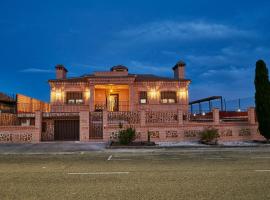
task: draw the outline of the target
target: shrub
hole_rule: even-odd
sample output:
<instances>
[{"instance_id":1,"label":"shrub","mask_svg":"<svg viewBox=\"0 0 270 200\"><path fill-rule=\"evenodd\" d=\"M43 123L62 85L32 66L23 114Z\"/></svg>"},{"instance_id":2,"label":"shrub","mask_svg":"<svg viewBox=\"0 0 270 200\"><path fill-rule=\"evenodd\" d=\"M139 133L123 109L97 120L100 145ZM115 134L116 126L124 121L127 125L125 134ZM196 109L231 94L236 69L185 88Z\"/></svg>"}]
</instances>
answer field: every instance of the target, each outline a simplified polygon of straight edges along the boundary
<instances>
[{"instance_id":1,"label":"shrub","mask_svg":"<svg viewBox=\"0 0 270 200\"><path fill-rule=\"evenodd\" d=\"M134 129L130 127L129 128L121 130L120 130L118 135L119 143L125 145L129 144L133 141L135 140L135 136L136 132L135 129Z\"/></svg>"},{"instance_id":2,"label":"shrub","mask_svg":"<svg viewBox=\"0 0 270 200\"><path fill-rule=\"evenodd\" d=\"M207 128L201 132L201 136L200 140L202 143L209 144L217 144L217 141L219 137L218 130L219 129L211 128Z\"/></svg>"}]
</instances>

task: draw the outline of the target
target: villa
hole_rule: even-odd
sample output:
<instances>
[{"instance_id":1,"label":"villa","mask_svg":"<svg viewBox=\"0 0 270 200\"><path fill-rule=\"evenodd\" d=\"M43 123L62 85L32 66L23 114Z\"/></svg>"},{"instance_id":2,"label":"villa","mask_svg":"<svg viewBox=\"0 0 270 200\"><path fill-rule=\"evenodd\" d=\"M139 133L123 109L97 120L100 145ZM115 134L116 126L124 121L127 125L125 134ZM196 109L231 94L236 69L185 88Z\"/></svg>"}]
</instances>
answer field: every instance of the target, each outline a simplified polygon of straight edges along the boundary
<instances>
[{"instance_id":1,"label":"villa","mask_svg":"<svg viewBox=\"0 0 270 200\"><path fill-rule=\"evenodd\" d=\"M190 81L189 79L185 79L185 63L180 60L173 68L174 76L170 78L157 76L152 74L130 74L127 67L120 65L112 67L109 71L102 71L74 78L67 78L67 69L62 65L56 65L56 79L49 80L51 91L51 112L78 112L82 110L85 110L90 112L106 110L111 112L126 111L138 111L142 110L161 111L170 111L181 110L186 114L188 111L188 88Z\"/></svg>"},{"instance_id":2,"label":"villa","mask_svg":"<svg viewBox=\"0 0 270 200\"><path fill-rule=\"evenodd\" d=\"M136 141L146 141L149 134L152 141L159 142L167 142L194 141L199 140L201 131L209 126L218 129L221 141L242 141L259 140L263 139L257 130L257 123L254 108L250 108L246 111L242 112L228 112L214 108L206 113L191 114L189 110L189 87L191 80L185 78L185 69L186 65L183 61L179 61L172 68L172 77L163 77L152 74L131 74L126 66L119 65L111 67L109 71L99 71L77 77L68 77L68 70L62 65L55 66L56 74L56 78L48 81L50 86L50 104L40 102L36 105L37 100L21 96L17 109L23 107L17 114L0 114L0 124L0 142L30 142L34 143L46 141L101 141L105 142L116 140L120 127L132 127L136 129Z\"/></svg>"}]
</instances>

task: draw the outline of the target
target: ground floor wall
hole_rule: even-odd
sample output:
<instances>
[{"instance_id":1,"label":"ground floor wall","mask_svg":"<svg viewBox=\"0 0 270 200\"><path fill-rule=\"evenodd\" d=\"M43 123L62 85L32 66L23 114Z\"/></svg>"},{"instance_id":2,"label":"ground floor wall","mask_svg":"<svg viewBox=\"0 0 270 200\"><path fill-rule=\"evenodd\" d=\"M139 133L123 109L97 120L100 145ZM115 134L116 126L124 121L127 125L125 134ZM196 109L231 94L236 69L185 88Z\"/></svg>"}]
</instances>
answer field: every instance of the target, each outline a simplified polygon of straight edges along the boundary
<instances>
[{"instance_id":1,"label":"ground floor wall","mask_svg":"<svg viewBox=\"0 0 270 200\"><path fill-rule=\"evenodd\" d=\"M232 123L228 124L224 124L214 125L210 123L206 124L194 124L190 123L182 126L173 125L167 126L166 125L160 126L149 126L147 127L133 126L136 131L136 141L147 141L148 136L149 132L150 134L151 141L158 142L170 142L193 141L199 141L201 132L206 128L212 127L218 129L219 137L218 141L247 141L260 140L264 140L264 137L261 136L258 131L257 125L241 124L234 124ZM104 141L110 141L117 140L117 136L120 128L116 126L109 126L104 129L103 133L103 137Z\"/></svg>"},{"instance_id":2,"label":"ground floor wall","mask_svg":"<svg viewBox=\"0 0 270 200\"><path fill-rule=\"evenodd\" d=\"M149 134L152 141L159 142L197 141L200 139L200 134L205 128L212 127L218 129L219 136L219 141L241 141L264 140L258 131L258 125L255 119L254 107L248 111L248 118L244 121L236 121L226 122L219 118L219 111L213 109L212 120L201 122L195 122L185 118L182 110L174 111L160 111L156 112L150 111L118 112L107 112L109 111L97 112L82 111L79 113L47 113L37 112L29 115L25 115L23 119L31 118L34 122L34 126L28 123L19 125L12 120L11 125L0 126L0 142L5 143L13 142L19 143L23 142L28 143L34 143L46 141L65 140L76 140L85 142L92 141L99 141L108 142L113 140L117 140L118 133L121 128L134 127L136 131L136 141L147 141ZM24 121L20 119L19 122Z\"/></svg>"}]
</instances>

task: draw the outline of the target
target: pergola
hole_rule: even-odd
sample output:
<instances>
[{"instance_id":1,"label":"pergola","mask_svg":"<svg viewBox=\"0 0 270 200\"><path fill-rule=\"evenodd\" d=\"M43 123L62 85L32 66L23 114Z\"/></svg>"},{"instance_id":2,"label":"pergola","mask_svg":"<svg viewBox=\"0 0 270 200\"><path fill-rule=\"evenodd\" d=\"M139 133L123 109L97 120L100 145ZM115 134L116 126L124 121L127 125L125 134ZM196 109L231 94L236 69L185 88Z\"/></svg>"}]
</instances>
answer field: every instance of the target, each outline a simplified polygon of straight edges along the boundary
<instances>
[{"instance_id":1,"label":"pergola","mask_svg":"<svg viewBox=\"0 0 270 200\"><path fill-rule=\"evenodd\" d=\"M199 106L199 113L202 113L202 106L201 104L205 102L208 102L209 110L210 112L212 109L212 101L215 100L220 100L220 107L222 112L223 110L223 100L222 96L213 96L209 97L193 101L189 102L190 107L191 109L191 113L193 113L193 105L198 104Z\"/></svg>"}]
</instances>

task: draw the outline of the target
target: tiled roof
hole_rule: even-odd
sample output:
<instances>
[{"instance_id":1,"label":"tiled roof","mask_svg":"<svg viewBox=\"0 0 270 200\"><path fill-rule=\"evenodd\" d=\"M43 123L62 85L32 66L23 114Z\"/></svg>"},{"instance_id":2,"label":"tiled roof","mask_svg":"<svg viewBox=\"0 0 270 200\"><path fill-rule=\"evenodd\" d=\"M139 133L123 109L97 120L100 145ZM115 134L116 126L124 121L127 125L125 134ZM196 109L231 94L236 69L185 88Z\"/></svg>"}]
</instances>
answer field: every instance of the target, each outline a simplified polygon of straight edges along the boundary
<instances>
[{"instance_id":1,"label":"tiled roof","mask_svg":"<svg viewBox=\"0 0 270 200\"><path fill-rule=\"evenodd\" d=\"M15 102L15 100L11 97L5 94L0 92L0 101L5 102Z\"/></svg>"},{"instance_id":2,"label":"tiled roof","mask_svg":"<svg viewBox=\"0 0 270 200\"><path fill-rule=\"evenodd\" d=\"M136 80L136 82L151 81L178 81L178 79L167 77L163 77L150 74L139 74L137 75L136 76L135 82ZM183 81L191 81L187 79L182 79L184 80L180 80Z\"/></svg>"},{"instance_id":3,"label":"tiled roof","mask_svg":"<svg viewBox=\"0 0 270 200\"><path fill-rule=\"evenodd\" d=\"M68 78L64 79L53 79L48 81L51 82L62 82L60 81L66 82L87 81L88 78L109 78L125 78L123 77L129 78L133 77L135 78L135 82L152 81L178 81L177 79L168 77L164 77L151 74L129 74L126 76L96 76L93 74L86 74L79 77ZM179 81L191 81L188 79L183 79Z\"/></svg>"}]
</instances>

